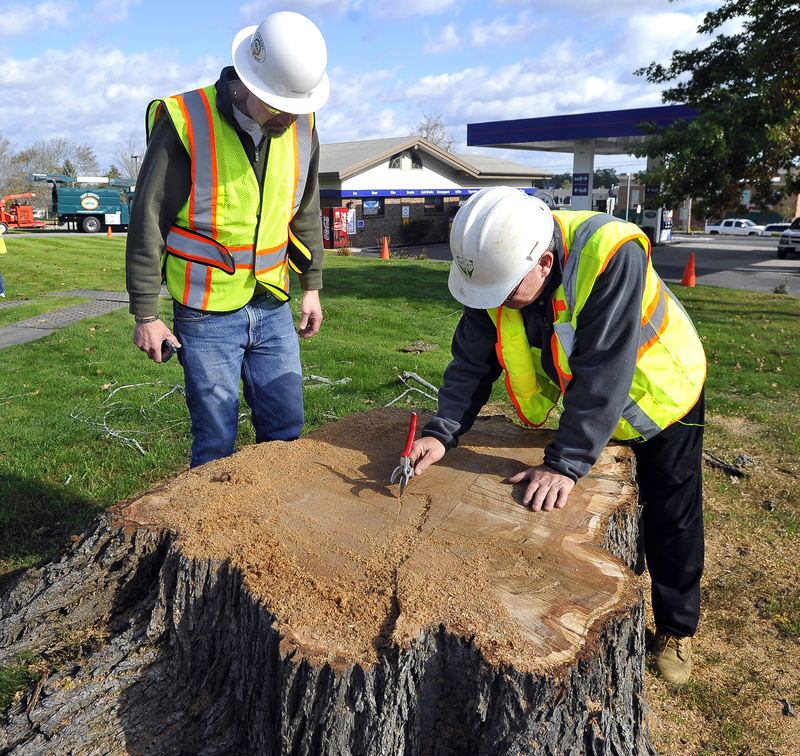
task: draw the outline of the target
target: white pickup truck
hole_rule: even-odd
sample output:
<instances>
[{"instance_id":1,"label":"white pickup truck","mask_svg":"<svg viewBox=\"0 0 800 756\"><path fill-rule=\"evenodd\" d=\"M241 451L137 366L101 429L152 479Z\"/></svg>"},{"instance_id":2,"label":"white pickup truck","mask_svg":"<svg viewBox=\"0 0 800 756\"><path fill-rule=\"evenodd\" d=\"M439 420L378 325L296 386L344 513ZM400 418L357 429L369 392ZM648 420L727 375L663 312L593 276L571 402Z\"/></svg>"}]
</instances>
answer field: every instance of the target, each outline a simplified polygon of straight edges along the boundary
<instances>
[{"instance_id":1,"label":"white pickup truck","mask_svg":"<svg viewBox=\"0 0 800 756\"><path fill-rule=\"evenodd\" d=\"M755 224L751 219L745 219L734 218L732 219L725 219L714 224L706 224L705 232L712 235L723 234L746 235L762 236L764 231L764 226Z\"/></svg>"},{"instance_id":2,"label":"white pickup truck","mask_svg":"<svg viewBox=\"0 0 800 756\"><path fill-rule=\"evenodd\" d=\"M781 236L778 243L777 256L781 259L785 259L788 253L800 252L800 216L793 221L789 227Z\"/></svg>"}]
</instances>

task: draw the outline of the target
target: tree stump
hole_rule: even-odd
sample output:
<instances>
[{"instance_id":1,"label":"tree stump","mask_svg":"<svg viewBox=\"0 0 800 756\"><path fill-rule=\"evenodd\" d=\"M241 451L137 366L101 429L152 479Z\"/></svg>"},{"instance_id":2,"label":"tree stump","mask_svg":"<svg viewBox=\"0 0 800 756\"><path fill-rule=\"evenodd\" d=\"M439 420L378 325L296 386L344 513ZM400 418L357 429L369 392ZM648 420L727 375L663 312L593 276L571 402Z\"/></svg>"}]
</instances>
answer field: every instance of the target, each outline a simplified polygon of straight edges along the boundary
<instances>
[{"instance_id":1,"label":"tree stump","mask_svg":"<svg viewBox=\"0 0 800 756\"><path fill-rule=\"evenodd\" d=\"M360 755L653 754L645 722L643 599L627 566L635 558L636 496L629 449L610 445L590 474L575 487L566 509L535 514L519 504L523 487L502 483L506 477L540 461L551 433L523 430L504 418L480 418L463 443L399 494L388 480L401 455L411 412L392 408L357 414L328 425L298 441L261 444L183 474L161 488L113 507L58 560L20 574L0 596L0 665L26 650L64 661L16 700L0 733L0 754L286 755L291 754Z\"/></svg>"}]
</instances>

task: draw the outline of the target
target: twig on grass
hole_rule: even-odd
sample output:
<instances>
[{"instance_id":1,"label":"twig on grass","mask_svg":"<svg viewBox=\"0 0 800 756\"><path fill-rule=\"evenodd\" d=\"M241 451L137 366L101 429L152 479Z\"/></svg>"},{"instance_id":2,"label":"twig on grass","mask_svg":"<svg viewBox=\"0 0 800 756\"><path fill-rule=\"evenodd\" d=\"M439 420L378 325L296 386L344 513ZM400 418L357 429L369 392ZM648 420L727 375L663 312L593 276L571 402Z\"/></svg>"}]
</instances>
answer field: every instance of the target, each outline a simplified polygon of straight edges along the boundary
<instances>
[{"instance_id":1,"label":"twig on grass","mask_svg":"<svg viewBox=\"0 0 800 756\"><path fill-rule=\"evenodd\" d=\"M310 374L303 377L303 381L314 381L319 384L328 385L342 385L351 381L353 379L346 377L333 381L330 379L320 376Z\"/></svg>"},{"instance_id":2,"label":"twig on grass","mask_svg":"<svg viewBox=\"0 0 800 756\"><path fill-rule=\"evenodd\" d=\"M384 406L390 406L412 392L417 392L434 402L437 402L438 389L415 373L408 371L403 371L403 373L397 377L397 381L409 387L403 393ZM425 387L434 392L434 396L413 386L409 386L408 379L414 379Z\"/></svg>"},{"instance_id":3,"label":"twig on grass","mask_svg":"<svg viewBox=\"0 0 800 756\"><path fill-rule=\"evenodd\" d=\"M5 397L0 397L0 402L4 402L13 399L28 396L34 396L40 394L38 389L31 392L27 392L22 394L12 395Z\"/></svg>"},{"instance_id":4,"label":"twig on grass","mask_svg":"<svg viewBox=\"0 0 800 756\"><path fill-rule=\"evenodd\" d=\"M704 460L711 466L722 470L729 475L740 477L747 477L748 473L736 467L707 451L703 450L702 455Z\"/></svg>"},{"instance_id":5,"label":"twig on grass","mask_svg":"<svg viewBox=\"0 0 800 756\"><path fill-rule=\"evenodd\" d=\"M150 386L161 387L166 385L160 382L147 382L143 383L119 386L109 391L108 395L100 405L106 409L99 419L88 419L85 415L89 412L88 408L80 411L73 409L69 414L70 418L100 430L104 435L118 439L132 446L144 457L147 453L141 445L133 435L134 434L140 437L158 434L189 422L185 419L170 423L153 431L135 430L122 430L109 427L110 420L121 412L130 411L135 411L134 407L126 406L121 402L110 402L111 398L119 391ZM184 394L184 387L176 384L169 387L168 391L157 398L152 402L153 406L168 397L176 393ZM138 413L147 421L151 420L147 414L147 408L143 406L138 408Z\"/></svg>"}]
</instances>

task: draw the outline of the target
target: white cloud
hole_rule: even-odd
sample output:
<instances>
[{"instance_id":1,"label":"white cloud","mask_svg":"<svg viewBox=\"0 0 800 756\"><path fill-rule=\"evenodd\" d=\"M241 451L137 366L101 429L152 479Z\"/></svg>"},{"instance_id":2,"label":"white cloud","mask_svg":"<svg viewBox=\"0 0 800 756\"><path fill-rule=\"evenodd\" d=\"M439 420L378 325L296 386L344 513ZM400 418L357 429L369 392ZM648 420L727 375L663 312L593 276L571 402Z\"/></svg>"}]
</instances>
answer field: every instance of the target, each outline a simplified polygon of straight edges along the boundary
<instances>
[{"instance_id":1,"label":"white cloud","mask_svg":"<svg viewBox=\"0 0 800 756\"><path fill-rule=\"evenodd\" d=\"M94 7L95 16L103 22L119 22L127 19L129 15L129 11L131 7L140 5L141 0L99 0Z\"/></svg>"},{"instance_id":2,"label":"white cloud","mask_svg":"<svg viewBox=\"0 0 800 756\"><path fill-rule=\"evenodd\" d=\"M693 12L698 8L708 8L710 0L682 0L676 3L669 0L616 0L612 3L595 0L572 0L568 5L560 6L556 5L550 0L495 0L494 5L498 7L529 7L538 17L547 17L558 11L564 11L574 18L600 18L605 24L615 18L628 17L633 14L667 12Z\"/></svg>"},{"instance_id":3,"label":"white cloud","mask_svg":"<svg viewBox=\"0 0 800 756\"><path fill-rule=\"evenodd\" d=\"M390 0L297 0L291 6L316 20L328 42L332 95L317 117L322 143L409 135L424 113L438 114L449 127L459 149L464 149L468 123L660 105L660 89L632 72L654 60L667 61L673 49L697 47L703 40L695 32L703 16L694 0L671 4L666 0L621 0L611 9L595 0L576 0L570 7L517 0L498 13L498 2L408 0L405 4ZM159 36L147 34L152 24L139 0L120 0L120 12L129 14L115 45L131 45L127 50L97 45L100 36L85 15L80 23L67 13L70 2L22 0L25 4L12 33L4 22L0 34L22 37L0 49L2 133L17 151L39 138L62 136L93 145L102 168L112 162L115 141L132 130L144 130L144 109L151 99L214 82L222 65L228 64L227 28L221 43L215 37L219 29L205 29L200 15L189 19L207 36L187 35L177 41L166 32ZM247 23L254 23L282 6L275 0L253 0L241 9ZM523 153L509 159L545 167L542 155ZM69 38L59 30L71 22L77 31ZM88 14L111 0L92 0ZM39 30L36 47L24 36ZM199 57L211 48L220 58ZM174 42L174 50L153 49ZM197 0L215 11L209 0Z\"/></svg>"},{"instance_id":4,"label":"white cloud","mask_svg":"<svg viewBox=\"0 0 800 756\"><path fill-rule=\"evenodd\" d=\"M407 19L411 17L421 16L438 15L446 12L450 13L452 8L458 8L461 0L404 0L404 2L397 2L397 0L376 0L368 6L372 12L379 16Z\"/></svg>"},{"instance_id":5,"label":"white cloud","mask_svg":"<svg viewBox=\"0 0 800 756\"><path fill-rule=\"evenodd\" d=\"M423 52L427 54L448 54L461 47L462 41L457 32L453 24L449 24L440 30L439 37L435 40L431 39L428 28L424 29L429 41L423 48Z\"/></svg>"},{"instance_id":6,"label":"white cloud","mask_svg":"<svg viewBox=\"0 0 800 756\"><path fill-rule=\"evenodd\" d=\"M93 147L102 169L112 163L115 141L135 128L144 130L146 106L151 100L215 82L223 62L209 58L201 59L190 65L177 64L169 52L126 55L113 47L95 50L49 51L40 57L24 60L0 59L0 67L5 73L6 83L0 90L0 109L3 113L3 136L11 141L13 150L17 151L39 139L65 137Z\"/></svg>"},{"instance_id":7,"label":"white cloud","mask_svg":"<svg viewBox=\"0 0 800 756\"><path fill-rule=\"evenodd\" d=\"M648 65L652 61L668 63L673 51L693 49L708 44L711 38L706 35L697 35L697 29L702 21L704 14L660 13L634 16L627 20L624 30L618 37L614 46L618 52L623 52L631 61L630 70Z\"/></svg>"},{"instance_id":8,"label":"white cloud","mask_svg":"<svg viewBox=\"0 0 800 756\"><path fill-rule=\"evenodd\" d=\"M346 15L358 14L361 3L357 0L293 0L291 4L277 3L273 0L254 0L256 1L241 6L239 13L248 25L258 23L272 13L282 10L291 10L307 16L313 20L336 19Z\"/></svg>"},{"instance_id":9,"label":"white cloud","mask_svg":"<svg viewBox=\"0 0 800 756\"><path fill-rule=\"evenodd\" d=\"M515 23L508 23L505 17L496 18L486 25L482 20L475 20L469 26L469 34L473 45L480 47L497 44L504 45L521 41L530 35L533 29L541 26L541 22L532 25L528 13L521 13Z\"/></svg>"},{"instance_id":10,"label":"white cloud","mask_svg":"<svg viewBox=\"0 0 800 756\"><path fill-rule=\"evenodd\" d=\"M76 7L76 3L70 1L62 2L54 0L37 4L12 3L4 6L0 6L0 38L11 39L24 36L30 32L43 30L53 27L64 28L69 25L70 18Z\"/></svg>"}]
</instances>

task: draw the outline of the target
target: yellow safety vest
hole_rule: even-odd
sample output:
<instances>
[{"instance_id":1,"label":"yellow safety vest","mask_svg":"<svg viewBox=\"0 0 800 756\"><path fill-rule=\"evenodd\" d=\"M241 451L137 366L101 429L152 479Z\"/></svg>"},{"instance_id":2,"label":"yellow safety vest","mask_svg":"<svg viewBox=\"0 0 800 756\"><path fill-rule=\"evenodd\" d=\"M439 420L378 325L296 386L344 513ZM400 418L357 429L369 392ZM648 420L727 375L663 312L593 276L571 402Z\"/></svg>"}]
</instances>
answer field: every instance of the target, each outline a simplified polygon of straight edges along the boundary
<instances>
[{"instance_id":1,"label":"yellow safety vest","mask_svg":"<svg viewBox=\"0 0 800 756\"><path fill-rule=\"evenodd\" d=\"M216 87L212 86L155 101L148 106L148 134L163 111L171 120L192 162L192 190L168 234L162 264L168 290L175 299L185 305L199 310L230 311L248 304L259 283L285 302L289 297L289 264L299 272L305 272L310 267L311 253L291 232L289 224L299 208L305 189L312 146L313 114L301 116L283 136L271 139L264 176L260 185L236 130L216 108Z\"/></svg>"},{"instance_id":2,"label":"yellow safety vest","mask_svg":"<svg viewBox=\"0 0 800 756\"><path fill-rule=\"evenodd\" d=\"M538 426L543 424L572 379L569 360L574 349L577 319L591 292L596 279L622 244L635 239L647 256L647 268L642 308L638 356L628 402L612 437L618 440L648 439L685 415L698 399L705 380L706 362L702 345L690 319L678 301L662 285L650 261L650 242L637 226L600 213L556 211L554 215L561 230L565 257L562 283L553 295L554 330L551 347L560 385L554 384L542 367L540 350L529 345L520 310L501 307L487 310L497 328L497 354L506 373L506 385L519 416L527 425Z\"/></svg>"}]
</instances>

